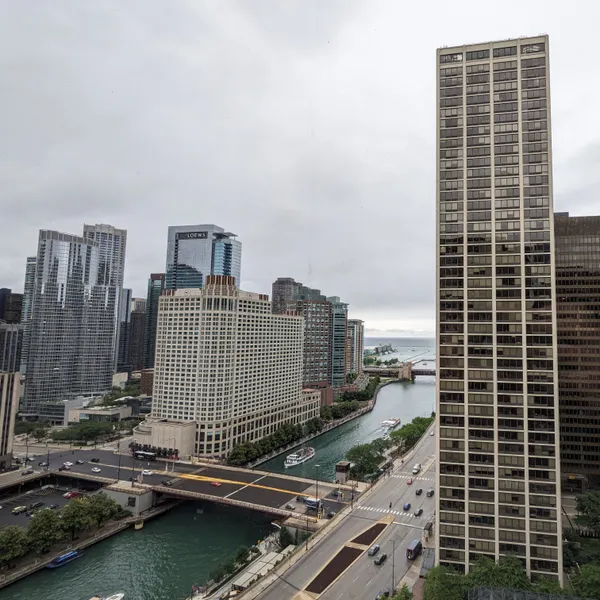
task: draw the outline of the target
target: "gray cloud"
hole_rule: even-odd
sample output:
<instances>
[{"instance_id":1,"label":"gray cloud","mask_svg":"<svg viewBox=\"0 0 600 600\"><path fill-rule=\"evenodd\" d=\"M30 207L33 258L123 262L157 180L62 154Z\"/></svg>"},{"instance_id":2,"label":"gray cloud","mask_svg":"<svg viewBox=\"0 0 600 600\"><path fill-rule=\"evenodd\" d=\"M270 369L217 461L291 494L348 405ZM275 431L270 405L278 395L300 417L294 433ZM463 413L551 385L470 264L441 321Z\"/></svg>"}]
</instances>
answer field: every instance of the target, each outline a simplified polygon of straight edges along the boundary
<instances>
[{"instance_id":1,"label":"gray cloud","mask_svg":"<svg viewBox=\"0 0 600 600\"><path fill-rule=\"evenodd\" d=\"M370 3L336 0L199 2L143 0L92 2L59 0L50 4L4 3L0 6L0 285L21 289L26 256L35 253L38 228L53 228L78 234L84 222L108 222L129 230L126 283L143 296L149 272L164 270L167 225L213 222L237 233L244 244L243 287L265 293L277 276L291 276L350 302L352 316L364 318L372 331L432 331L434 313L435 47L546 32L551 34L556 208L583 214L597 212L598 117L582 109L594 95L594 29L599 9L593 2L507 2L500 13L472 0L444 3L438 2L412 6L387 0ZM581 19L567 19L576 4Z\"/></svg>"}]
</instances>

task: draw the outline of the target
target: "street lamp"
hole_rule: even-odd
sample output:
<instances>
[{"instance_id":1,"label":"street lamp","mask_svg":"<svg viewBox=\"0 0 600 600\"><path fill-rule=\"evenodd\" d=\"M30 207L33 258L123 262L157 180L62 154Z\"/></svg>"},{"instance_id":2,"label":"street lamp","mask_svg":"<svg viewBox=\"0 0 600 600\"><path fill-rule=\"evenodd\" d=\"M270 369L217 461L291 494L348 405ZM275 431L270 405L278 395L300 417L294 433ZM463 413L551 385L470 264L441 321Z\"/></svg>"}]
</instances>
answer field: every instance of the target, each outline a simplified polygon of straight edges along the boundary
<instances>
[{"instance_id":1,"label":"street lamp","mask_svg":"<svg viewBox=\"0 0 600 600\"><path fill-rule=\"evenodd\" d=\"M169 440L173 442L173 446L175 446L176 438L170 438L166 440L165 441L164 443L168 444ZM172 459L172 472L174 472L174 469L175 461L176 460ZM168 472L168 468L165 470ZM168 467L168 465L166 466Z\"/></svg>"},{"instance_id":2,"label":"street lamp","mask_svg":"<svg viewBox=\"0 0 600 600\"><path fill-rule=\"evenodd\" d=\"M133 439L132 456L132 468L131 487L135 486L134 485L135 475L135 439Z\"/></svg>"},{"instance_id":3,"label":"street lamp","mask_svg":"<svg viewBox=\"0 0 600 600\"><path fill-rule=\"evenodd\" d=\"M318 520L320 508L319 499L319 490L318 486L319 482L318 478L320 465L319 464L315 464L315 473L316 489L317 509L317 518Z\"/></svg>"}]
</instances>

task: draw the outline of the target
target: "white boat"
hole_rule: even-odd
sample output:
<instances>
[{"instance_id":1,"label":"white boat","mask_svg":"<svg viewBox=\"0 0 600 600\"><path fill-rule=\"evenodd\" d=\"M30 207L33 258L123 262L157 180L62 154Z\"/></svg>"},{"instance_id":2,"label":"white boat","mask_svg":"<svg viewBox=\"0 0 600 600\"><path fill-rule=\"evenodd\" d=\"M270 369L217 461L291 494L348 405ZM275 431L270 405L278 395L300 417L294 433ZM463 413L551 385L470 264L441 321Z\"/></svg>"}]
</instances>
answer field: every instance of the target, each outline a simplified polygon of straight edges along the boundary
<instances>
[{"instance_id":1,"label":"white boat","mask_svg":"<svg viewBox=\"0 0 600 600\"><path fill-rule=\"evenodd\" d=\"M315 454L315 449L311 447L303 448L296 452L287 456L284 463L284 467L287 468L292 467L307 461L313 458Z\"/></svg>"},{"instance_id":2,"label":"white boat","mask_svg":"<svg viewBox=\"0 0 600 600\"><path fill-rule=\"evenodd\" d=\"M383 421L381 425L384 430L388 430L393 429L400 425L401 421L399 418L392 418L384 421Z\"/></svg>"},{"instance_id":3,"label":"white boat","mask_svg":"<svg viewBox=\"0 0 600 600\"><path fill-rule=\"evenodd\" d=\"M121 600L125 597L125 593L121 592L117 592L117 593L111 595L107 597L103 596L95 596L90 599L91 600Z\"/></svg>"}]
</instances>

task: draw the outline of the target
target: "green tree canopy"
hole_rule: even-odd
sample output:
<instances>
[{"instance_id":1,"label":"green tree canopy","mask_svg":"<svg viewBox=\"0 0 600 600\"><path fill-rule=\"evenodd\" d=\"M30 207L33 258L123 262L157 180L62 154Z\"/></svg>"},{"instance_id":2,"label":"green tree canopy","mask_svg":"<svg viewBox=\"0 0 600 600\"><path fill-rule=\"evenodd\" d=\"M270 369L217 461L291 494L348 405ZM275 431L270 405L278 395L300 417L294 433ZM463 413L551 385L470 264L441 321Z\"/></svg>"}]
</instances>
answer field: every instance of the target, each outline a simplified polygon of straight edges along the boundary
<instances>
[{"instance_id":1,"label":"green tree canopy","mask_svg":"<svg viewBox=\"0 0 600 600\"><path fill-rule=\"evenodd\" d=\"M72 540L74 539L76 532L84 530L90 527L95 521L91 514L89 503L88 499L78 499L71 499L68 504L61 509L62 525L64 530L71 533Z\"/></svg>"},{"instance_id":2,"label":"green tree canopy","mask_svg":"<svg viewBox=\"0 0 600 600\"><path fill-rule=\"evenodd\" d=\"M46 551L55 543L63 538L63 531L61 525L61 520L54 510L43 509L36 512L29 523L27 530L30 548L34 551L41 554Z\"/></svg>"},{"instance_id":3,"label":"green tree canopy","mask_svg":"<svg viewBox=\"0 0 600 600\"><path fill-rule=\"evenodd\" d=\"M354 477L361 478L376 471L383 458L381 453L376 446L370 443L360 444L351 448L346 455L347 460L354 463L353 470Z\"/></svg>"},{"instance_id":4,"label":"green tree canopy","mask_svg":"<svg viewBox=\"0 0 600 600\"><path fill-rule=\"evenodd\" d=\"M576 505L579 515L577 519L578 522L598 532L600 531L600 492L588 492L577 497Z\"/></svg>"},{"instance_id":5,"label":"green tree canopy","mask_svg":"<svg viewBox=\"0 0 600 600\"><path fill-rule=\"evenodd\" d=\"M91 521L99 527L104 523L118 514L121 507L111 498L104 493L100 493L90 496L87 500L89 514Z\"/></svg>"},{"instance_id":6,"label":"green tree canopy","mask_svg":"<svg viewBox=\"0 0 600 600\"><path fill-rule=\"evenodd\" d=\"M464 576L457 573L453 570L443 566L436 566L428 571L424 585L424 600L463 600L464 592L466 588Z\"/></svg>"},{"instance_id":7,"label":"green tree canopy","mask_svg":"<svg viewBox=\"0 0 600 600\"><path fill-rule=\"evenodd\" d=\"M413 593L411 589L405 584L394 594L391 600L413 600Z\"/></svg>"},{"instance_id":8,"label":"green tree canopy","mask_svg":"<svg viewBox=\"0 0 600 600\"><path fill-rule=\"evenodd\" d=\"M579 571L574 576L572 580L572 584L578 596L579 596L588 600L600 600L600 565L593 564L589 564L581 567Z\"/></svg>"},{"instance_id":9,"label":"green tree canopy","mask_svg":"<svg viewBox=\"0 0 600 600\"><path fill-rule=\"evenodd\" d=\"M21 526L11 525L0 530L0 562L4 563L8 563L24 555L28 549L28 539L25 531Z\"/></svg>"}]
</instances>

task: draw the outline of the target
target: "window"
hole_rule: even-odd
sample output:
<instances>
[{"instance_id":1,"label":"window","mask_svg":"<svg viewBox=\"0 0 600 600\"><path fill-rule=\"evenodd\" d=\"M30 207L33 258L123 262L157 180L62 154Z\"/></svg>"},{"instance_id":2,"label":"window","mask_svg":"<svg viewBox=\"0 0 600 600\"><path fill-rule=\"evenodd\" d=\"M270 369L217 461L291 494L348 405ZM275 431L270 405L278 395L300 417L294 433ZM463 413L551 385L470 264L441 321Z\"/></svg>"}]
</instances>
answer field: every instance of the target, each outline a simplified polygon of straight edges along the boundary
<instances>
[{"instance_id":1,"label":"window","mask_svg":"<svg viewBox=\"0 0 600 600\"><path fill-rule=\"evenodd\" d=\"M513 56L517 54L517 46L508 46L510 47L493 48L493 57L496 58L500 57ZM502 64L504 63L499 63Z\"/></svg>"},{"instance_id":2,"label":"window","mask_svg":"<svg viewBox=\"0 0 600 600\"><path fill-rule=\"evenodd\" d=\"M466 53L466 59L467 61L476 60L482 60L488 58L489 58L489 50L481 50L477 51L471 51ZM461 56L461 61L462 59L462 54Z\"/></svg>"},{"instance_id":3,"label":"window","mask_svg":"<svg viewBox=\"0 0 600 600\"><path fill-rule=\"evenodd\" d=\"M538 43L534 44L526 44L521 46L521 54L529 54L536 53L545 52L545 43Z\"/></svg>"},{"instance_id":4,"label":"window","mask_svg":"<svg viewBox=\"0 0 600 600\"><path fill-rule=\"evenodd\" d=\"M462 62L463 58L463 54L461 53L456 53L452 54L440 55L440 63L442 64L456 62Z\"/></svg>"}]
</instances>

